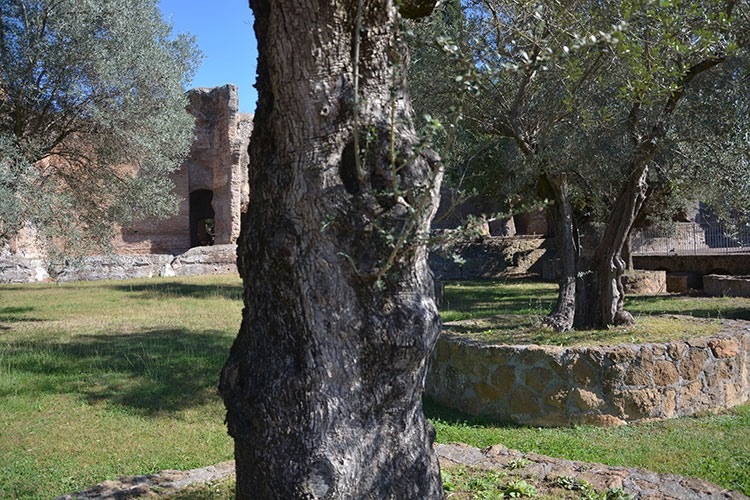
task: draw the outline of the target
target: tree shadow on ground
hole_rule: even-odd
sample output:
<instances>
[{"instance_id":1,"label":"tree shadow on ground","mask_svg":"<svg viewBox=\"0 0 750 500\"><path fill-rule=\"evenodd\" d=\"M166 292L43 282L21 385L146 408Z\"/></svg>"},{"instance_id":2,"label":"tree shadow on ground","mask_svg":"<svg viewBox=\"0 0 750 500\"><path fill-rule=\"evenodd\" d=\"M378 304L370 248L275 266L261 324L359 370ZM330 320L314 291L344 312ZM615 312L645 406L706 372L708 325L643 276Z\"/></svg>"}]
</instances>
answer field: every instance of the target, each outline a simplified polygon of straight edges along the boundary
<instances>
[{"instance_id":1,"label":"tree shadow on ground","mask_svg":"<svg viewBox=\"0 0 750 500\"><path fill-rule=\"evenodd\" d=\"M189 284L173 282L158 282L158 283L136 284L112 284L108 288L119 291L139 293L141 298L154 299L161 299L169 297L215 298L220 297L233 300L242 300L243 287L241 282L234 284Z\"/></svg>"},{"instance_id":2,"label":"tree shadow on ground","mask_svg":"<svg viewBox=\"0 0 750 500\"><path fill-rule=\"evenodd\" d=\"M511 428L529 427L513 423L508 420L503 420L489 419L485 417L468 415L459 410L442 405L424 393L422 399L424 415L431 420L439 420L454 425L462 425L482 427Z\"/></svg>"},{"instance_id":3,"label":"tree shadow on ground","mask_svg":"<svg viewBox=\"0 0 750 500\"><path fill-rule=\"evenodd\" d=\"M20 307L16 306L12 306L8 307L4 307L0 308L0 330L9 330L12 328L3 324L3 323L12 324L10 323L33 322L42 322L47 320L41 318L28 316L27 314L35 311L35 308L31 306L24 306Z\"/></svg>"},{"instance_id":4,"label":"tree shadow on ground","mask_svg":"<svg viewBox=\"0 0 750 500\"><path fill-rule=\"evenodd\" d=\"M730 299L744 302L736 307L720 307L712 302L713 299L722 299L717 297L686 295L640 295L627 297L632 301L630 305L626 305L626 309L638 313L650 315L672 314L714 319L718 318L750 321L750 300L739 298L728 298ZM743 306L745 301L749 307Z\"/></svg>"},{"instance_id":5,"label":"tree shadow on ground","mask_svg":"<svg viewBox=\"0 0 750 500\"><path fill-rule=\"evenodd\" d=\"M77 336L66 342L46 342L42 341L14 342L8 353L13 372L33 375L12 387L13 393L68 393L81 395L91 404L100 402L131 409L144 414L168 413L199 406L216 397L215 388L219 374L227 356L232 339L224 332L209 330L200 331L179 328L175 329L149 329L127 334L97 334Z\"/></svg>"}]
</instances>

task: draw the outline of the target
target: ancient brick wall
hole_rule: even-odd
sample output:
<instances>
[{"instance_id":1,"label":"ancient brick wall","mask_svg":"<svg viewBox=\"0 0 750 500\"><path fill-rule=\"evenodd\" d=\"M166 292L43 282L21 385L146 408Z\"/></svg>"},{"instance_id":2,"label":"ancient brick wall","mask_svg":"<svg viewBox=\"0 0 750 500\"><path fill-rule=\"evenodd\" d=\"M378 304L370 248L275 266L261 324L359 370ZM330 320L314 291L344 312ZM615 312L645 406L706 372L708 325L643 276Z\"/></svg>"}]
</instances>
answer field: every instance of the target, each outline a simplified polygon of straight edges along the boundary
<instances>
[{"instance_id":1,"label":"ancient brick wall","mask_svg":"<svg viewBox=\"0 0 750 500\"><path fill-rule=\"evenodd\" d=\"M116 254L139 254L162 253L179 254L198 244L190 232L195 230L195 221L191 224L191 194L203 189L211 193L210 208L213 212L214 226L213 244L234 244L239 234L241 210L248 199L247 172L248 160L247 147L252 129L252 115L239 113L237 87L231 83L220 87L191 89L188 93L188 109L195 118L195 136L188 159L183 164L172 176L175 186L173 193L181 199L178 214L168 219L149 221L122 230L121 235L114 243Z\"/></svg>"}]
</instances>

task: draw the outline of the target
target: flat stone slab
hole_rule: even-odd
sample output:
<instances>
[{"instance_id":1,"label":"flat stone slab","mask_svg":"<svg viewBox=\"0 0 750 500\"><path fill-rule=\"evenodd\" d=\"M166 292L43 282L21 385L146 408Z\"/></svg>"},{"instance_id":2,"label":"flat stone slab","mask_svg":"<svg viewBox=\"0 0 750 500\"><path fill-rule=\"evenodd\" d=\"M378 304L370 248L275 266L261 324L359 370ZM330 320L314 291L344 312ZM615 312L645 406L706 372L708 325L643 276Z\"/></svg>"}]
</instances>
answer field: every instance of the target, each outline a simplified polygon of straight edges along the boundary
<instances>
[{"instance_id":1,"label":"flat stone slab","mask_svg":"<svg viewBox=\"0 0 750 500\"><path fill-rule=\"evenodd\" d=\"M750 498L739 492L728 490L708 481L671 474L658 474L645 469L608 466L603 464L583 462L550 457L533 453L523 453L517 450L509 449L500 444L480 449L460 443L436 444L435 448L442 468L458 465L477 467L503 469L512 462L517 465L520 457L529 462L522 467L513 469L513 474L526 481L553 480L564 475L583 479L599 490L606 490L612 488L621 488L636 499L649 500L746 500Z\"/></svg>"},{"instance_id":2,"label":"flat stone slab","mask_svg":"<svg viewBox=\"0 0 750 500\"><path fill-rule=\"evenodd\" d=\"M60 496L52 500L118 500L144 498L160 498L174 493L191 485L215 481L227 480L235 475L235 464L233 460L223 462L210 466L186 471L170 470L160 471L154 474L134 476L105 481L85 490Z\"/></svg>"},{"instance_id":3,"label":"flat stone slab","mask_svg":"<svg viewBox=\"0 0 750 500\"><path fill-rule=\"evenodd\" d=\"M738 492L728 490L708 481L671 474L658 474L645 469L607 466L603 464L575 461L522 452L507 448L499 444L483 449L476 448L462 443L434 445L442 468L458 465L503 469L511 462L523 457L528 463L514 470L514 475L529 480L553 480L558 477L569 476L584 479L598 489L621 488L636 499L651 500L750 500L750 498ZM228 480L235 475L235 461L227 461L211 466L185 471L167 470L148 475L135 476L105 481L86 490L57 497L52 500L115 500L149 498L159 498L170 495L188 486L207 482Z\"/></svg>"}]
</instances>

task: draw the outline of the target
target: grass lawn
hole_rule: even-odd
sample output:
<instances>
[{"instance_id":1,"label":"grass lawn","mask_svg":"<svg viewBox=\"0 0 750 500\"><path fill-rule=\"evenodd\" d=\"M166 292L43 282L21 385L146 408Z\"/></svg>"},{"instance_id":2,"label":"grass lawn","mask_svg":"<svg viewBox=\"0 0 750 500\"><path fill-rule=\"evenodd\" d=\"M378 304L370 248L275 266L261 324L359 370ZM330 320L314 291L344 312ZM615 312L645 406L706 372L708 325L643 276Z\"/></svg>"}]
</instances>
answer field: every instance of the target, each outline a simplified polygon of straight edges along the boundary
<instances>
[{"instance_id":1,"label":"grass lawn","mask_svg":"<svg viewBox=\"0 0 750 500\"><path fill-rule=\"evenodd\" d=\"M237 276L205 276L66 284L0 285L0 499L45 499L84 488L108 478L148 473L163 469L191 469L232 458L232 444L223 424L224 410L215 390L217 377L239 325L241 313L241 284ZM616 428L534 429L478 420L426 402L426 413L437 428L439 442L462 441L479 447L499 442L526 451L697 476L750 494L750 406L745 405L727 414ZM448 285L445 316L460 320L494 314L517 314L529 306L541 314L554 298L554 289L543 283ZM657 297L632 302L644 313L661 312L707 311L687 297L665 301ZM188 492L182 498L230 498L232 488L220 485ZM745 315L741 305L720 305L724 317ZM493 307L493 297L500 297L504 302ZM685 300L682 309L670 303Z\"/></svg>"},{"instance_id":2,"label":"grass lawn","mask_svg":"<svg viewBox=\"0 0 750 500\"><path fill-rule=\"evenodd\" d=\"M705 297L680 295L631 296L626 298L625 308L637 318L634 326L558 333L542 325L544 317L553 307L557 292L557 285L530 279L447 282L441 316L447 330L489 343L564 345L609 344L664 341L716 334L721 326L714 320L719 318L750 320L750 298L732 297ZM673 315L700 318L699 320L691 320Z\"/></svg>"}]
</instances>

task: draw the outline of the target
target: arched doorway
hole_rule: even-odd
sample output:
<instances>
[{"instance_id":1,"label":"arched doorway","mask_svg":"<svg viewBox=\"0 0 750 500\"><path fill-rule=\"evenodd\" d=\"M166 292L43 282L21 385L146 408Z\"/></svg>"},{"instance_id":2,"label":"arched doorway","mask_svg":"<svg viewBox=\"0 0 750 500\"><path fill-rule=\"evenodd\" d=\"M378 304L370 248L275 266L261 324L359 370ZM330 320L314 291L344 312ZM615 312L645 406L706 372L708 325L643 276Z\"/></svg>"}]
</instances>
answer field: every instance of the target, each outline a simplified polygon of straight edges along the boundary
<instances>
[{"instance_id":1,"label":"arched doorway","mask_svg":"<svg viewBox=\"0 0 750 500\"><path fill-rule=\"evenodd\" d=\"M213 245L214 239L215 214L212 205L213 191L205 189L199 189L190 193L189 198L190 243L190 247Z\"/></svg>"}]
</instances>

